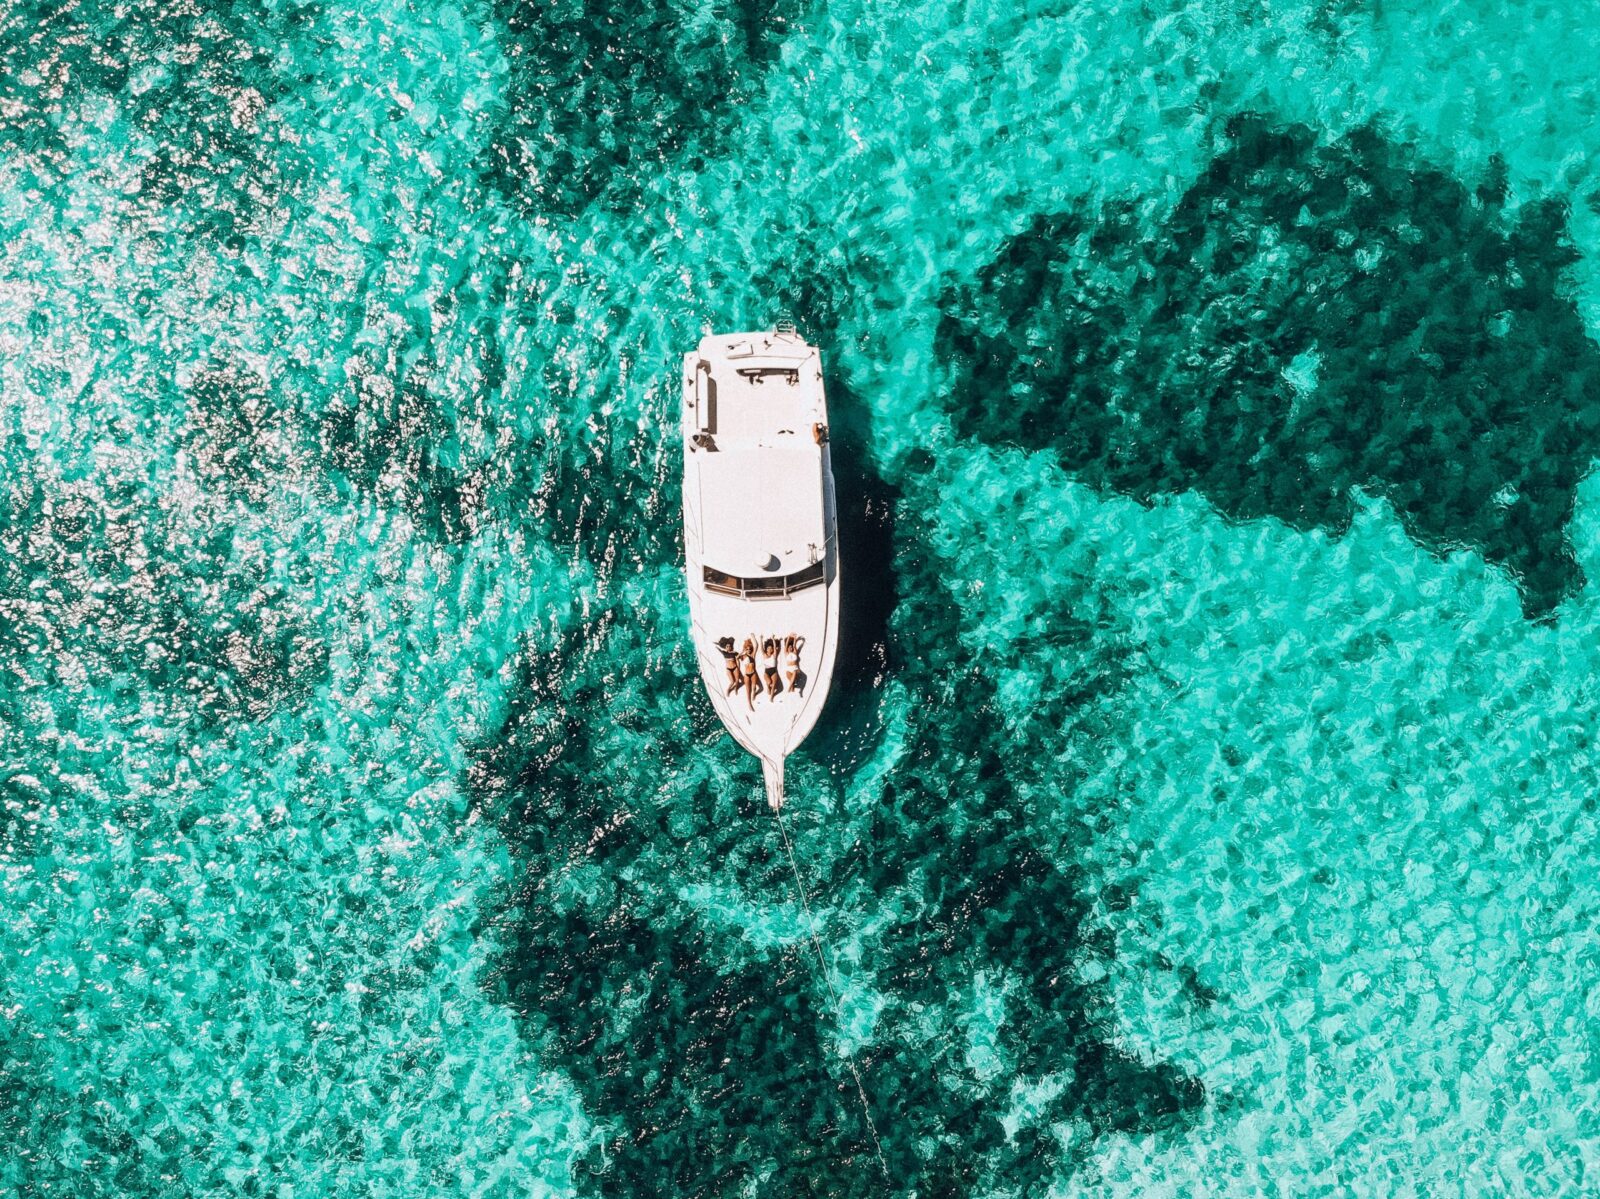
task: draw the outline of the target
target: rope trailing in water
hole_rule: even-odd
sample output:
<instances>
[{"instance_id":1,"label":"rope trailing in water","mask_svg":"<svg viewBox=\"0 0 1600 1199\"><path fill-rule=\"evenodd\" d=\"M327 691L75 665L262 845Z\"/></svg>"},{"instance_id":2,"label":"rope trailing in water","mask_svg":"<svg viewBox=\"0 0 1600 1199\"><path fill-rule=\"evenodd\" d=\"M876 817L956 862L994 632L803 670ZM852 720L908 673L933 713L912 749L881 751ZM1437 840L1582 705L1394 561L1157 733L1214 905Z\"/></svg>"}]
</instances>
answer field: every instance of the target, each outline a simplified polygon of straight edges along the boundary
<instances>
[{"instance_id":1,"label":"rope trailing in water","mask_svg":"<svg viewBox=\"0 0 1600 1199\"><path fill-rule=\"evenodd\" d=\"M794 877L795 885L805 918L808 934L819 962L823 978L833 1005L836 1022L842 1031L843 1021L842 1005L831 967L817 933L808 896L783 819L781 806L773 809L784 846ZM871 1116L863 1083L852 1056L844 1054L844 1061L855 1083L863 1116L874 1147L874 1151L886 1182L892 1181L880 1140Z\"/></svg>"}]
</instances>

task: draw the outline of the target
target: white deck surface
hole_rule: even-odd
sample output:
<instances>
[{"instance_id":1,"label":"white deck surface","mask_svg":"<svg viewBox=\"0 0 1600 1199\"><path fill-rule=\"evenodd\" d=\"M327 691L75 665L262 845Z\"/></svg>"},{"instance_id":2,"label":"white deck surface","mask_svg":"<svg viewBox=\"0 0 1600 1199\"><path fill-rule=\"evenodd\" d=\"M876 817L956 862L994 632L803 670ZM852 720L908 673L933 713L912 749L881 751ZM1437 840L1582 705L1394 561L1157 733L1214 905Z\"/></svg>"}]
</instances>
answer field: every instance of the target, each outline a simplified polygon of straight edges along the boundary
<instances>
[{"instance_id":1,"label":"white deck surface","mask_svg":"<svg viewBox=\"0 0 1600 1199\"><path fill-rule=\"evenodd\" d=\"M702 552L704 564L734 575L788 574L817 560L827 539L824 517L820 455L814 444L808 447L791 446L733 449L712 453L696 453L703 537ZM765 565L776 554L780 568L771 572Z\"/></svg>"}]
</instances>

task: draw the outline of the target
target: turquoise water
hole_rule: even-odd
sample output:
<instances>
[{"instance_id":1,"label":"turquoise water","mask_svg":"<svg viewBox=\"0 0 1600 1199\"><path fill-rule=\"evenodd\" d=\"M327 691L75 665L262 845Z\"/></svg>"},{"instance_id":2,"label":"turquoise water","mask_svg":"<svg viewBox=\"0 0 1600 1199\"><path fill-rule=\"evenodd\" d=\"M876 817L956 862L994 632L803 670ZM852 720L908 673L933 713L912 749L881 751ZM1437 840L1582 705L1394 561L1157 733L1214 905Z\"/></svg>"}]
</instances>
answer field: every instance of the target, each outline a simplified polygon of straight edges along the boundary
<instances>
[{"instance_id":1,"label":"turquoise water","mask_svg":"<svg viewBox=\"0 0 1600 1199\"><path fill-rule=\"evenodd\" d=\"M1057 5L771 0L742 9L674 3L85 3L0 9L0 1192L22 1196L759 1196L1570 1195L1595 1189L1600 1122L1596 1005L1600 663L1600 123L1600 8L1571 6ZM791 831L816 918L802 911L752 761L723 736L693 678L678 564L673 358L708 328L764 325L785 312L829 353L849 610L841 671L825 722L791 766ZM843 988L835 1010L808 945L816 932ZM890 1181L885 1182L848 1065L857 1067Z\"/></svg>"}]
</instances>

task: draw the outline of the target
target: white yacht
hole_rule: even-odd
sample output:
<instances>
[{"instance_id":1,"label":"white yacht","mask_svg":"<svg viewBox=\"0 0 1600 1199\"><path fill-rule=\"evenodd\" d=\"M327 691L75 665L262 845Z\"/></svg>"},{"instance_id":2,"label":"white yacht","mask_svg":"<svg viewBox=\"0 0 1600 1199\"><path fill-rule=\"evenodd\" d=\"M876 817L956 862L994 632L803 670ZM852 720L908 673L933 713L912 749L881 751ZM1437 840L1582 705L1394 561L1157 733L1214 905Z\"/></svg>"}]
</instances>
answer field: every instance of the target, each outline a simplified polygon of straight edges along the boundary
<instances>
[{"instance_id":1,"label":"white yacht","mask_svg":"<svg viewBox=\"0 0 1600 1199\"><path fill-rule=\"evenodd\" d=\"M782 806L784 760L813 729L828 695L838 641L839 583L836 510L820 352L786 327L778 331L709 335L683 359L684 515L686 568L692 631L700 673L716 711L736 740L762 762L768 800L775 809Z\"/></svg>"}]
</instances>

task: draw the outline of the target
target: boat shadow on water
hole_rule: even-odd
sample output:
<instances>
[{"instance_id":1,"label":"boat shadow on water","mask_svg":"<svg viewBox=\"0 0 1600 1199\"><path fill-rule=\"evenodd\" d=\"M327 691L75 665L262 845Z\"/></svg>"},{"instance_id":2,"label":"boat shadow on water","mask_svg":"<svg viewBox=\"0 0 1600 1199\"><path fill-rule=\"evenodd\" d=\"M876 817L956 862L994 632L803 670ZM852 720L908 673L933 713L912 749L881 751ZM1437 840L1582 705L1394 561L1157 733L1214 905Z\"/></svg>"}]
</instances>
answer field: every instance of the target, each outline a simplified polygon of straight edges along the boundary
<instances>
[{"instance_id":1,"label":"boat shadow on water","mask_svg":"<svg viewBox=\"0 0 1600 1199\"><path fill-rule=\"evenodd\" d=\"M840 639L830 700L807 746L806 754L837 776L849 777L869 758L878 742L882 728L882 692L892 673L889 624L901 598L895 565L895 521L901 498L900 489L887 479L873 455L873 415L840 372L830 370L825 381L829 393L841 571Z\"/></svg>"}]
</instances>

